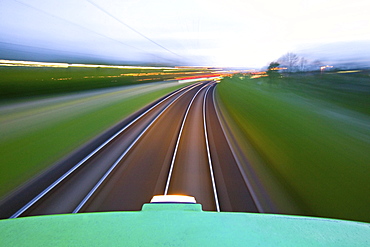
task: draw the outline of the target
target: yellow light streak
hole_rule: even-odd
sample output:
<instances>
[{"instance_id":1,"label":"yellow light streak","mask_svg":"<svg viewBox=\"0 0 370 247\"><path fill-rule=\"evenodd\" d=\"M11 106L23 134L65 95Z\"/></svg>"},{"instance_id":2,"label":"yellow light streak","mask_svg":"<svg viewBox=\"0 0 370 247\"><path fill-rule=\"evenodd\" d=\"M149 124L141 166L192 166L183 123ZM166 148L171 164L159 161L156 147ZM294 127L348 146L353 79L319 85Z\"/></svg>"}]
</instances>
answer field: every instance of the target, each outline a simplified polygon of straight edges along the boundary
<instances>
[{"instance_id":1,"label":"yellow light streak","mask_svg":"<svg viewBox=\"0 0 370 247\"><path fill-rule=\"evenodd\" d=\"M172 70L179 70L179 68L173 67L156 67L134 66L129 66L113 65L109 65L87 64L78 64L60 63L46 62L26 61L12 60L8 60L0 59L0 66L12 66L33 67L57 67L64 68L75 67L96 68L105 68L126 69L142 69L165 70L163 69Z\"/></svg>"},{"instance_id":2,"label":"yellow light streak","mask_svg":"<svg viewBox=\"0 0 370 247\"><path fill-rule=\"evenodd\" d=\"M350 70L346 71L339 71L336 73L354 73L361 72L361 70Z\"/></svg>"}]
</instances>

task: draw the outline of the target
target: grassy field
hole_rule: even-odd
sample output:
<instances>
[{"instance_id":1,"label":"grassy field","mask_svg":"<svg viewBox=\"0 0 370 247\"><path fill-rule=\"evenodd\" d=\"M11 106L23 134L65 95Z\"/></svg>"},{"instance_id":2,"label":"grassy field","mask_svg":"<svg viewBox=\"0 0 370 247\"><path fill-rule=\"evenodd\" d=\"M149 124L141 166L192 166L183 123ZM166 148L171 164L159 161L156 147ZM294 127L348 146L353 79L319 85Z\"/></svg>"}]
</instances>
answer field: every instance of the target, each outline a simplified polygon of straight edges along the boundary
<instances>
[{"instance_id":1,"label":"grassy field","mask_svg":"<svg viewBox=\"0 0 370 247\"><path fill-rule=\"evenodd\" d=\"M217 86L217 93L229 113L241 129L245 137L256 149L271 171L281 182L297 203L307 215L356 220L370 222L370 215L369 211L370 199L369 195L370 187L370 118L369 110L370 88L370 77L368 73L356 74L336 74L321 74L291 75L282 79L270 80L266 78L252 79L226 78Z\"/></svg>"},{"instance_id":2,"label":"grassy field","mask_svg":"<svg viewBox=\"0 0 370 247\"><path fill-rule=\"evenodd\" d=\"M51 165L56 161L108 128L149 103L180 87L185 84L168 83L155 83L96 90L63 95L56 97L46 97L10 104L3 104L0 108L0 148L1 152L0 159L0 197L4 195Z\"/></svg>"},{"instance_id":3,"label":"grassy field","mask_svg":"<svg viewBox=\"0 0 370 247\"><path fill-rule=\"evenodd\" d=\"M76 67L59 68L47 67L14 67L0 66L0 103L8 101L15 98L20 98L65 93L95 89L145 83L146 82L155 82L182 76L202 73L202 71L196 69L192 70L186 69L153 69L149 68L145 69L138 68L134 69L100 68Z\"/></svg>"}]
</instances>

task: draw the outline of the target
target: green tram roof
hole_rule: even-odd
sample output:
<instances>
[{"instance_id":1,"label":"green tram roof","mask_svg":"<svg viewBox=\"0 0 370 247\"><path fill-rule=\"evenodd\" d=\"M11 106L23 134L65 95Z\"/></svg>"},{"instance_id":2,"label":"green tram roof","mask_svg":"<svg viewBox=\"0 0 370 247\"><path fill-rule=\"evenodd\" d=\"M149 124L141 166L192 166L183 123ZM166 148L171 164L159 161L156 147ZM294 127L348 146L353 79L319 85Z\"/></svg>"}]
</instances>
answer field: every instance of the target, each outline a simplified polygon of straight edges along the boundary
<instances>
[{"instance_id":1,"label":"green tram roof","mask_svg":"<svg viewBox=\"0 0 370 247\"><path fill-rule=\"evenodd\" d=\"M144 205L141 211L133 212L112 212L71 214L25 217L21 218L0 220L0 246L370 246L370 224L359 222L321 218L253 213L244 213L214 212L202 211L201 204L173 203L153 203Z\"/></svg>"}]
</instances>

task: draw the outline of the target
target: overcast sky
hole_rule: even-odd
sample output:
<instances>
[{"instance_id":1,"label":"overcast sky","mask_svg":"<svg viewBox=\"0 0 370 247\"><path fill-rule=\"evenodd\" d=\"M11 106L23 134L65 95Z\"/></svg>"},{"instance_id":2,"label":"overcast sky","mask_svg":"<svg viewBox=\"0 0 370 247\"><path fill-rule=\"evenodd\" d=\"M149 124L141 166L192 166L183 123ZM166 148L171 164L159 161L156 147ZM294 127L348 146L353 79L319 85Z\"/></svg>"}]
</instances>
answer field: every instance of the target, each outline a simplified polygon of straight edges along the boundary
<instances>
[{"instance_id":1,"label":"overcast sky","mask_svg":"<svg viewBox=\"0 0 370 247\"><path fill-rule=\"evenodd\" d=\"M231 66L262 67L287 52L295 52L312 46L334 42L370 40L370 0L282 0L278 1L264 0L96 0L0 0L0 45L13 49L17 47L51 53L63 53L72 56L100 57L114 61L140 61L161 62L182 61L194 65Z\"/></svg>"}]
</instances>

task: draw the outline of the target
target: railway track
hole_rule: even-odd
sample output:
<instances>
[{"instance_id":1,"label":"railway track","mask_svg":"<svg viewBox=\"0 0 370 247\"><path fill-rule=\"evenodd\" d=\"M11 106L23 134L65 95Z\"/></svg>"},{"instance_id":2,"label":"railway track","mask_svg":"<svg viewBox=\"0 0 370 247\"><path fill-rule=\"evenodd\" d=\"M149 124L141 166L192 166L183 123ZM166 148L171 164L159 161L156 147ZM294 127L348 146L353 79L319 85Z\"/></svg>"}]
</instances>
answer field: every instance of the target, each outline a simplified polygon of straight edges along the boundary
<instances>
[{"instance_id":1,"label":"railway track","mask_svg":"<svg viewBox=\"0 0 370 247\"><path fill-rule=\"evenodd\" d=\"M149 202L153 195L160 194L185 194L194 196L203 206L204 210L213 211L264 212L261 207L249 184L232 149L219 117L214 98L215 82L211 81L194 84L183 88L166 97L138 116L109 138L70 169L21 207L13 212L9 217L13 218L36 215L108 211L135 211L140 210L143 204Z\"/></svg>"}]
</instances>

